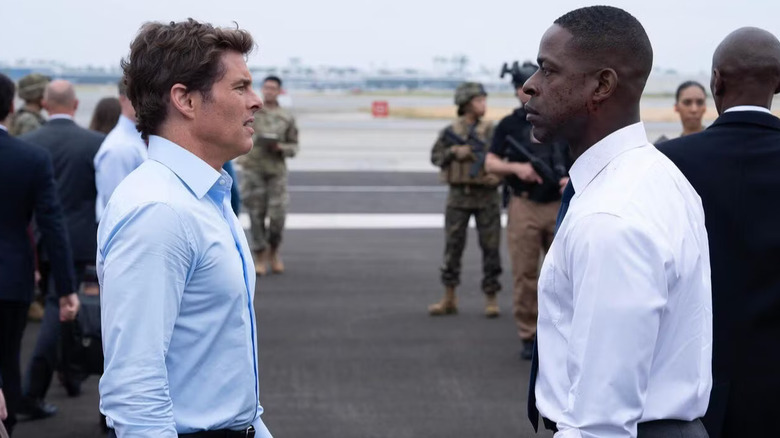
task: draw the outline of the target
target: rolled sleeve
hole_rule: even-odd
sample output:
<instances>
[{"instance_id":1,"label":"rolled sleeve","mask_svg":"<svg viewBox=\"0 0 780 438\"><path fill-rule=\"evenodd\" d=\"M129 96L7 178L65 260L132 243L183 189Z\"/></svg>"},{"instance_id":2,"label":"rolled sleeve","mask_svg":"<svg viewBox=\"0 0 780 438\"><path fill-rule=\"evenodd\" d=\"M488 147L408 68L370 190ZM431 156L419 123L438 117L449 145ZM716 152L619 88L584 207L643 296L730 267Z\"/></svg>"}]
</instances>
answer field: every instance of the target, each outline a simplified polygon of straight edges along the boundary
<instances>
[{"instance_id":1,"label":"rolled sleeve","mask_svg":"<svg viewBox=\"0 0 780 438\"><path fill-rule=\"evenodd\" d=\"M567 270L572 274L574 309L567 355L567 369L570 386L567 406L558 422L556 438L582 437L587 438L636 437L638 422L642 417L651 367L662 314L668 299L668 292L665 268L672 258L671 253L637 225L610 214L594 214L581 219L571 232L579 237L567 241Z\"/></svg>"},{"instance_id":2,"label":"rolled sleeve","mask_svg":"<svg viewBox=\"0 0 780 438\"><path fill-rule=\"evenodd\" d=\"M105 371L100 383L101 408L119 437L177 437L165 363L167 352L194 256L193 241L181 219L171 207L162 203L149 203L133 209L112 224L101 224L99 235L99 274L101 281L101 301L103 344L105 360Z\"/></svg>"}]
</instances>

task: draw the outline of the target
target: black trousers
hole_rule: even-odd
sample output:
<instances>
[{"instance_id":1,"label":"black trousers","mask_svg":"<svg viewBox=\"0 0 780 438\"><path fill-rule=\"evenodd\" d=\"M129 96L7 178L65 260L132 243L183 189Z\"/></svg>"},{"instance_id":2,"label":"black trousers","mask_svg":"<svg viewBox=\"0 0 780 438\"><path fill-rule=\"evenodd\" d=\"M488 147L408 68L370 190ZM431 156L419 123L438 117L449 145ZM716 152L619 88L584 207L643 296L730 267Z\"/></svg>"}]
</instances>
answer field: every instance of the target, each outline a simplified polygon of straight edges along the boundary
<instances>
[{"instance_id":1,"label":"black trousers","mask_svg":"<svg viewBox=\"0 0 780 438\"><path fill-rule=\"evenodd\" d=\"M61 323L59 319L59 298L54 289L50 274L50 267L48 263L42 262L40 267L41 271L41 284L45 285L45 312L34 350L28 366L23 388L23 396L35 399L44 399L50 386L54 372L58 369L62 370L65 380L78 384L84 379L83 373L73 370L68 361L69 354L72 349L66 341L73 338L74 322ZM75 267L76 278L81 282L88 263L76 262Z\"/></svg>"},{"instance_id":2,"label":"black trousers","mask_svg":"<svg viewBox=\"0 0 780 438\"><path fill-rule=\"evenodd\" d=\"M21 397L21 383L20 360L21 341L27 320L27 313L31 302L23 302L0 300L0 376L2 380L2 390L6 401L8 416L3 422L10 435L13 431L16 422L16 415Z\"/></svg>"}]
</instances>

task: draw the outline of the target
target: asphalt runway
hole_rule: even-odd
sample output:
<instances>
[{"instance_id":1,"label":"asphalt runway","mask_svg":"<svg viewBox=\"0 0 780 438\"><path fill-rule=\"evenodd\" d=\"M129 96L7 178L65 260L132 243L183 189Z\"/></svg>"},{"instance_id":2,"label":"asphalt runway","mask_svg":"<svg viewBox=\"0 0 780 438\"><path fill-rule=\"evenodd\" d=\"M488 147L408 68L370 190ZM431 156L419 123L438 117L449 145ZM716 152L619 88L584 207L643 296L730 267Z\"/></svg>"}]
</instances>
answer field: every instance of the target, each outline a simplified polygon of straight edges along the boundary
<instances>
[{"instance_id":1,"label":"asphalt runway","mask_svg":"<svg viewBox=\"0 0 780 438\"><path fill-rule=\"evenodd\" d=\"M504 291L498 296L503 315L493 321L482 317L484 299L479 290L481 267L475 232L471 229L465 255L462 284L459 289L460 315L435 318L427 316L426 306L440 297L439 268L443 247L443 232L439 227L395 228L391 219L383 228L365 229L359 221L350 229L332 229L326 223L287 230L283 251L287 273L259 278L256 299L260 376L260 399L266 411L263 418L276 438L408 438L513 437L551 436L546 433L534 434L525 416L529 362L519 360L520 345L511 316L511 281L504 247ZM435 172L294 172L290 178L291 203L290 218L310 214L326 218L336 213L350 213L393 218L400 214L443 213L447 188L438 184ZM14 437L102 437L98 425L97 376L85 382L82 397L70 399L55 380L47 399L61 408L57 416L45 420L21 423ZM39 325L30 324L24 336L24 362L30 355Z\"/></svg>"}]
</instances>

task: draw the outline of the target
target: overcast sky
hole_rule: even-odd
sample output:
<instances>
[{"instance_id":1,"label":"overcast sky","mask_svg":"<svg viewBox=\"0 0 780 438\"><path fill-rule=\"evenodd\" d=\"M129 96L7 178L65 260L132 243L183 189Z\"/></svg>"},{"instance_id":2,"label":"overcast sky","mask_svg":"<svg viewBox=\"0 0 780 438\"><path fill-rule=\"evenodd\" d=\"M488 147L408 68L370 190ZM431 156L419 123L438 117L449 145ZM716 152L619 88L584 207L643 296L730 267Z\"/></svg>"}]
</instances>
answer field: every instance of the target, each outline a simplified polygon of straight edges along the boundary
<instances>
[{"instance_id":1,"label":"overcast sky","mask_svg":"<svg viewBox=\"0 0 780 438\"><path fill-rule=\"evenodd\" d=\"M572 9L597 3L567 0L272 0L244 2L225 0L3 0L0 9L2 15L0 61L13 62L19 59L51 59L74 65L112 66L127 53L129 43L143 22L181 20L190 17L220 25L229 25L234 21L252 33L259 46L248 62L254 66L286 64L291 57L300 57L305 64L368 67L409 67L432 69L434 56L467 55L473 66L484 65L497 68L504 61L535 59L540 37L556 18ZM656 66L689 73L708 72L713 50L728 33L741 26L758 26L780 36L780 1L776 0L642 0L604 2L627 10L642 22L654 47Z\"/></svg>"}]
</instances>

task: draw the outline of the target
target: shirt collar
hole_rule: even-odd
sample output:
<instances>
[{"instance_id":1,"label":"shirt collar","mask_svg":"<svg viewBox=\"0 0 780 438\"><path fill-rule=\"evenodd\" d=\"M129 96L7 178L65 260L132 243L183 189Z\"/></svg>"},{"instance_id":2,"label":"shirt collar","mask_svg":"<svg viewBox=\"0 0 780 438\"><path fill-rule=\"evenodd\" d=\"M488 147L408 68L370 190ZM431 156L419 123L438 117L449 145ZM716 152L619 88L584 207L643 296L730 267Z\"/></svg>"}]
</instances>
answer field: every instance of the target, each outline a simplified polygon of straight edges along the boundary
<instances>
[{"instance_id":1,"label":"shirt collar","mask_svg":"<svg viewBox=\"0 0 780 438\"><path fill-rule=\"evenodd\" d=\"M202 198L220 178L221 174L198 157L182 147L162 137L151 135L149 139L148 155L149 159L157 161L167 167L179 177L190 189L195 194L198 199Z\"/></svg>"},{"instance_id":2,"label":"shirt collar","mask_svg":"<svg viewBox=\"0 0 780 438\"><path fill-rule=\"evenodd\" d=\"M8 128L2 124L0 124L0 130L8 132Z\"/></svg>"},{"instance_id":3,"label":"shirt collar","mask_svg":"<svg viewBox=\"0 0 780 438\"><path fill-rule=\"evenodd\" d=\"M648 141L643 122L638 122L622 128L610 134L586 150L574 163L569 172L571 182L575 191L575 196L583 191L598 174L616 157L625 151L646 145Z\"/></svg>"},{"instance_id":4,"label":"shirt collar","mask_svg":"<svg viewBox=\"0 0 780 438\"><path fill-rule=\"evenodd\" d=\"M723 113L742 111L758 111L770 114L772 112L768 109L760 106L748 105L739 105L726 109Z\"/></svg>"},{"instance_id":5,"label":"shirt collar","mask_svg":"<svg viewBox=\"0 0 780 438\"><path fill-rule=\"evenodd\" d=\"M68 114L54 114L49 116L49 120L51 121L52 120L62 119L69 120L73 121L74 120L73 116L72 116Z\"/></svg>"},{"instance_id":6,"label":"shirt collar","mask_svg":"<svg viewBox=\"0 0 780 438\"><path fill-rule=\"evenodd\" d=\"M136 125L134 122L125 116L120 114L117 124L119 126L123 129L137 133L140 137L140 132L137 131Z\"/></svg>"}]
</instances>

